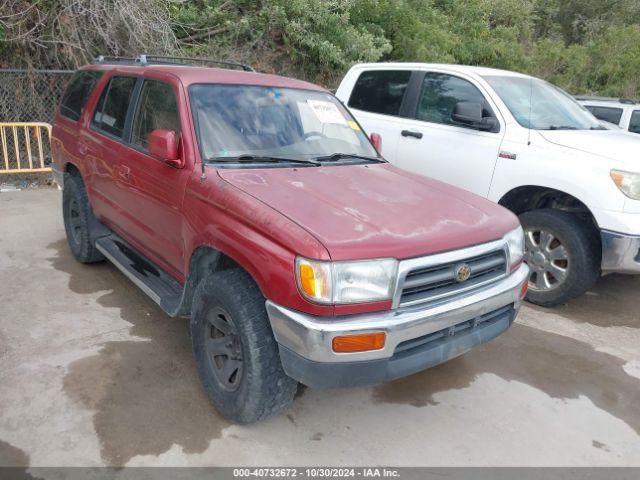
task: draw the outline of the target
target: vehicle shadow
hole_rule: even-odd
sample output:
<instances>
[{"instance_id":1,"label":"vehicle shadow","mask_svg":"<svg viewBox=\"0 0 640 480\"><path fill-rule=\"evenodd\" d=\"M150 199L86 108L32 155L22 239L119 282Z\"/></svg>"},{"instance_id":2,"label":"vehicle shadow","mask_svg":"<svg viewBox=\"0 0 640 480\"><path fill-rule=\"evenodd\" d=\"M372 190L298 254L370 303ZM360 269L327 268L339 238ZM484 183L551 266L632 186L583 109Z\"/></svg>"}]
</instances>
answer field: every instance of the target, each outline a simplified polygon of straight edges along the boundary
<instances>
[{"instance_id":1,"label":"vehicle shadow","mask_svg":"<svg viewBox=\"0 0 640 480\"><path fill-rule=\"evenodd\" d=\"M638 295L640 295L640 276L613 274L600 278L596 284L588 293L561 306L550 309L529 305L536 310L543 312L549 312L563 316L575 322L591 324L602 327L611 327L616 326L623 327L640 328L640 307L638 303Z\"/></svg>"}]
</instances>

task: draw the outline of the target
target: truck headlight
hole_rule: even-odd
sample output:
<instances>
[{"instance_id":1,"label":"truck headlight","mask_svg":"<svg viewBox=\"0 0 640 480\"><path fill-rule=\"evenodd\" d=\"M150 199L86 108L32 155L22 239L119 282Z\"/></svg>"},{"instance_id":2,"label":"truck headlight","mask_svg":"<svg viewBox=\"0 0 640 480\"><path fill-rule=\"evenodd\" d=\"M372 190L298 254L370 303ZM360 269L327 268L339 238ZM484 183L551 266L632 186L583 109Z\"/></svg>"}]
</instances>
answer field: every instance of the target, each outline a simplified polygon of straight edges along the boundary
<instances>
[{"instance_id":1,"label":"truck headlight","mask_svg":"<svg viewBox=\"0 0 640 480\"><path fill-rule=\"evenodd\" d=\"M509 264L512 269L523 261L524 249L525 244L524 237L524 231L520 225L516 229L506 234L503 238L506 243L507 243L509 255Z\"/></svg>"},{"instance_id":2,"label":"truck headlight","mask_svg":"<svg viewBox=\"0 0 640 480\"><path fill-rule=\"evenodd\" d=\"M611 170L610 174L613 181L624 194L628 197L635 200L640 200L640 173L635 173L616 170Z\"/></svg>"},{"instance_id":3,"label":"truck headlight","mask_svg":"<svg viewBox=\"0 0 640 480\"><path fill-rule=\"evenodd\" d=\"M388 300L392 298L396 281L398 262L394 259L380 259L360 261L344 261L333 262L310 260L297 256L295 268L298 286L302 294L308 299L316 303L329 304L344 304L359 303Z\"/></svg>"}]
</instances>

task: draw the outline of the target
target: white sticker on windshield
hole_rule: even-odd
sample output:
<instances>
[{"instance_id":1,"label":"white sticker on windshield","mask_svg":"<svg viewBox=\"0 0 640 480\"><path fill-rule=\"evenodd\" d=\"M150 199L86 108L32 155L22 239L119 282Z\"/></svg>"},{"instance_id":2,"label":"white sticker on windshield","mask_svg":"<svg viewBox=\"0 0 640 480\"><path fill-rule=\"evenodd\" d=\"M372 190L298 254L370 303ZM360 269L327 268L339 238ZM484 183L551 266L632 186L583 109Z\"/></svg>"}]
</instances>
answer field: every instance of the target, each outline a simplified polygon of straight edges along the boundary
<instances>
[{"instance_id":1,"label":"white sticker on windshield","mask_svg":"<svg viewBox=\"0 0 640 480\"><path fill-rule=\"evenodd\" d=\"M308 99L307 102L309 106L319 120L323 123L337 124L346 125L347 123L343 115L338 108L336 104L328 101L314 100Z\"/></svg>"}]
</instances>

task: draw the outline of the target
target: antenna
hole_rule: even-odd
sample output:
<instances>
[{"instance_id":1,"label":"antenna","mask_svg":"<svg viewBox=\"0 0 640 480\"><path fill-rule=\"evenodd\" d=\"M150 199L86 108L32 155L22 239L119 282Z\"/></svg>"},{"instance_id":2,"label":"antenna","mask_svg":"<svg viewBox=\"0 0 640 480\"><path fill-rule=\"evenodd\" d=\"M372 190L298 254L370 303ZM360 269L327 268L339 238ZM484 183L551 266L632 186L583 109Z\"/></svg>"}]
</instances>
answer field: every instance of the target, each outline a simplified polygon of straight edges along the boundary
<instances>
[{"instance_id":1,"label":"antenna","mask_svg":"<svg viewBox=\"0 0 640 480\"><path fill-rule=\"evenodd\" d=\"M528 138L527 145L530 146L531 144L531 129L532 113L532 109L533 87L533 77L530 77L530 100L529 109L528 130Z\"/></svg>"}]
</instances>

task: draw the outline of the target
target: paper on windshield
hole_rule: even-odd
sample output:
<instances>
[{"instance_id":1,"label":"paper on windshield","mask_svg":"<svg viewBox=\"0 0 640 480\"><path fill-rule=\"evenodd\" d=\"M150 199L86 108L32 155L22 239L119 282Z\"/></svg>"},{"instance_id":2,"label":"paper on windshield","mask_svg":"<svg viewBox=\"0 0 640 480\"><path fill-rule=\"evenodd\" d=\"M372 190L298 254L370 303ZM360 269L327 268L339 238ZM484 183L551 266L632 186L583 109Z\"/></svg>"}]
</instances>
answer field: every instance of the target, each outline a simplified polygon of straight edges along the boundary
<instances>
[{"instance_id":1,"label":"paper on windshield","mask_svg":"<svg viewBox=\"0 0 640 480\"><path fill-rule=\"evenodd\" d=\"M326 101L307 99L307 103L314 113L320 122L324 123L346 125L347 123L343 115L334 103Z\"/></svg>"}]
</instances>

